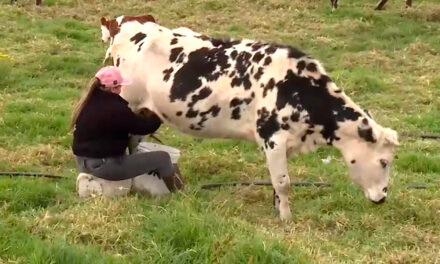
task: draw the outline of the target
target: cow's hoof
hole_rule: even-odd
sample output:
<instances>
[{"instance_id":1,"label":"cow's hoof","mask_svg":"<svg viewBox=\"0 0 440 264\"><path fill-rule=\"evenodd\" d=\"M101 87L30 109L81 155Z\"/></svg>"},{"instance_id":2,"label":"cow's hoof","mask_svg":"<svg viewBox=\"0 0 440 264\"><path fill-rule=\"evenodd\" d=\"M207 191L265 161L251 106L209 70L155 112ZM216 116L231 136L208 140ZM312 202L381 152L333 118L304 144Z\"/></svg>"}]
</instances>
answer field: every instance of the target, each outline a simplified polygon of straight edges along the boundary
<instances>
[{"instance_id":1,"label":"cow's hoof","mask_svg":"<svg viewBox=\"0 0 440 264\"><path fill-rule=\"evenodd\" d=\"M281 208L280 213L280 217L283 222L290 222L292 219L292 214L289 208L282 210Z\"/></svg>"}]
</instances>

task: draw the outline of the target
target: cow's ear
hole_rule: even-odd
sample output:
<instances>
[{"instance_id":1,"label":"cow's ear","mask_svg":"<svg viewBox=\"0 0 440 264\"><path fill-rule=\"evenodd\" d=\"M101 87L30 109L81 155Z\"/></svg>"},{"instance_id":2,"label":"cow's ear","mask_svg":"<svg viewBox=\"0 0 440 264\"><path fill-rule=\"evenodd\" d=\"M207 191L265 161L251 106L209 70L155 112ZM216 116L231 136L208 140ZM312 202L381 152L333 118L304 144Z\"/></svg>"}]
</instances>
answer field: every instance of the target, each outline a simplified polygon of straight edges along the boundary
<instances>
[{"instance_id":1,"label":"cow's ear","mask_svg":"<svg viewBox=\"0 0 440 264\"><path fill-rule=\"evenodd\" d=\"M385 144L396 146L399 146L400 144L398 140L398 135L396 131L389 128L384 128L383 133L384 138L385 140Z\"/></svg>"},{"instance_id":2,"label":"cow's ear","mask_svg":"<svg viewBox=\"0 0 440 264\"><path fill-rule=\"evenodd\" d=\"M377 142L377 136L375 132L369 122L367 118L362 118L358 126L358 133L361 138L368 142L374 143Z\"/></svg>"},{"instance_id":3,"label":"cow's ear","mask_svg":"<svg viewBox=\"0 0 440 264\"><path fill-rule=\"evenodd\" d=\"M153 16L149 15L146 15L148 21L150 21L156 23L156 21Z\"/></svg>"},{"instance_id":4,"label":"cow's ear","mask_svg":"<svg viewBox=\"0 0 440 264\"><path fill-rule=\"evenodd\" d=\"M107 26L108 22L106 18L105 17L101 17L100 22L101 20L101 25L106 26Z\"/></svg>"}]
</instances>

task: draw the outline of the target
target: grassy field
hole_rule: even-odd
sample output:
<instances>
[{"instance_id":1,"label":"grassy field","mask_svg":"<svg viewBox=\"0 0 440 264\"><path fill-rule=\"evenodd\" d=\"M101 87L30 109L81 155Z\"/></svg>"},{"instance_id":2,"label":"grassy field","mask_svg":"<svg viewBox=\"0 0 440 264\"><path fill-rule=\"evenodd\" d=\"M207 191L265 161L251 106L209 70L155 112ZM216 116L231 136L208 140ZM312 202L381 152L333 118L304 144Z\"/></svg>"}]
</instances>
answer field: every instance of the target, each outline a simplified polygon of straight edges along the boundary
<instances>
[{"instance_id":1,"label":"grassy field","mask_svg":"<svg viewBox=\"0 0 440 264\"><path fill-rule=\"evenodd\" d=\"M279 0L130 0L124 1L46 0L44 7L35 7L32 1L19 0L15 6L8 0L0 0L0 171L35 171L66 175L68 179L58 181L38 178L0 178L0 263L440 263L440 142L404 136L406 132L440 133L440 2L436 0L416 0L413 10L405 10L403 1L389 1L386 11L373 11L376 0L342 0L338 12L330 13L329 1ZM186 191L159 199L134 195L116 199L101 198L82 200L75 196L75 181L77 174L70 148L72 137L68 125L71 110L80 93L80 89L100 66L106 47L100 40L99 18L104 15L112 17L124 14L147 14L151 14L163 25L169 27L187 26L194 30L219 37L228 36L284 43L297 47L322 61L333 79L356 102L370 111L378 122L399 131L402 145L397 151L387 202L380 206L370 203L350 182L340 154L329 147L292 159L289 164L290 178L295 181L325 181L334 184L329 188L295 188L290 192L294 220L287 224L281 222L271 204L273 190L263 187L239 187L208 191L200 190L199 184L215 181L269 179L263 156L252 143L229 140L198 140L163 126L157 134L165 143L180 148L183 153L180 166L188 184ZM408 189L407 184L425 184L427 189ZM328 165L321 162L330 155L332 160Z\"/></svg>"}]
</instances>

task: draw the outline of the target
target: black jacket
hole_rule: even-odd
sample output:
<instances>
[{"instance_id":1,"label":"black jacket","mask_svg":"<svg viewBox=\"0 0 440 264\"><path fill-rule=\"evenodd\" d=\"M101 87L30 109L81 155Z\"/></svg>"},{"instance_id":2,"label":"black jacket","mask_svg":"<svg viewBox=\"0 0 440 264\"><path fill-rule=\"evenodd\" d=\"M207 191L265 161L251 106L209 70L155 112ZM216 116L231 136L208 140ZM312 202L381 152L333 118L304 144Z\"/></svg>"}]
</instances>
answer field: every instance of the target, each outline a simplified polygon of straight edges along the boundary
<instances>
[{"instance_id":1,"label":"black jacket","mask_svg":"<svg viewBox=\"0 0 440 264\"><path fill-rule=\"evenodd\" d=\"M73 135L73 142L72 149L74 154L78 156L93 158L100 158L124 155L128 144L129 134L144 135L155 132L161 126L161 120L155 115L150 115L149 119L143 118L136 115L132 112L128 106L128 102L117 94L112 93L96 89L93 93L77 118Z\"/></svg>"}]
</instances>

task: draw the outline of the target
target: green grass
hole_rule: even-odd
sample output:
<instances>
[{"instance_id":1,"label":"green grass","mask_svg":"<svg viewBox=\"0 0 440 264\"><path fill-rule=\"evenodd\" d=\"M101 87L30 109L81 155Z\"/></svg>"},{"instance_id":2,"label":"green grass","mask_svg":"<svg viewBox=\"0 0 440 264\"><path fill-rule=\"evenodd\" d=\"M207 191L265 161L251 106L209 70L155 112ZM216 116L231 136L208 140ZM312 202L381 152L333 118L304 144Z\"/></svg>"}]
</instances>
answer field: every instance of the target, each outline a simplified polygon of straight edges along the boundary
<instances>
[{"instance_id":1,"label":"green grass","mask_svg":"<svg viewBox=\"0 0 440 264\"><path fill-rule=\"evenodd\" d=\"M284 43L295 46L321 60L332 78L356 102L370 111L378 122L399 132L440 133L440 59L440 3L436 0L416 0L413 9L405 9L402 1L389 1L385 11L372 11L376 1L341 0L339 11L331 13L328 1L267 0L116 1L46 0L43 7L35 7L32 1L19 1L15 6L4 0L0 4L0 171L34 171L68 175L66 180L0 177L0 263L383 263L435 263L440 261L440 194L440 142L433 140L424 140L401 136L393 168L387 203L380 206L370 203L349 181L346 168L339 153L328 147L292 159L289 163L290 177L295 181L325 181L334 184L329 188L294 188L290 195L294 220L287 224L281 223L271 204L272 192L270 188L260 187L223 188L210 191L200 190L198 186L206 182L263 179L269 179L264 158L254 144L233 140L198 140L162 126L158 134L163 141L182 150L180 166L187 182L187 190L159 199L135 195L114 199L102 198L83 200L75 196L75 180L77 173L70 148L72 136L68 129L70 113L82 87L100 66L106 47L100 40L99 18L105 15L113 17L123 14L151 14L163 25L169 27L185 26L206 34ZM425 184L427 189L407 189L408 184ZM328 156L333 157L330 164L321 163Z\"/></svg>"}]
</instances>

